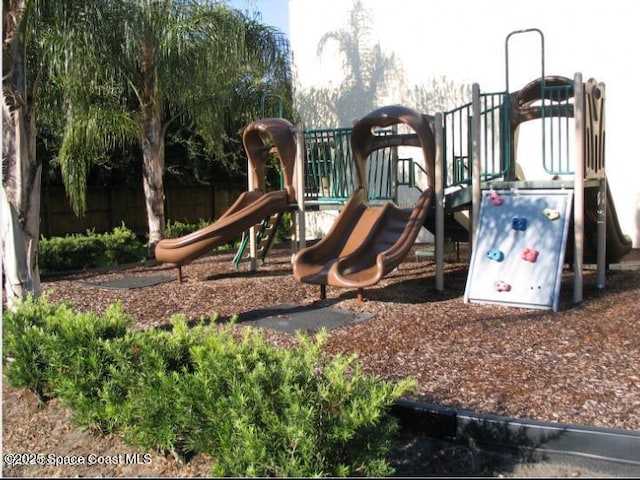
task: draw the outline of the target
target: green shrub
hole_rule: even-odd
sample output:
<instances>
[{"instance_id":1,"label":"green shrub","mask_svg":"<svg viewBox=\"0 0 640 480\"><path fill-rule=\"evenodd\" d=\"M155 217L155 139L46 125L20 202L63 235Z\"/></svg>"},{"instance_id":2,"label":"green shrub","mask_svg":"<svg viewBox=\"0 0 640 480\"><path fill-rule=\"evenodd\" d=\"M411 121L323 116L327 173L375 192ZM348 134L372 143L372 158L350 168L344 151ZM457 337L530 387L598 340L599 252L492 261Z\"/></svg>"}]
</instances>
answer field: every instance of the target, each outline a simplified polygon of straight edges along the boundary
<instances>
[{"instance_id":1,"label":"green shrub","mask_svg":"<svg viewBox=\"0 0 640 480\"><path fill-rule=\"evenodd\" d=\"M119 227L115 227L111 233L105 233L98 236L105 248L105 252L108 259L108 265L116 265L136 262L144 259L146 251L145 246L138 238L134 232L123 224Z\"/></svg>"},{"instance_id":2,"label":"green shrub","mask_svg":"<svg viewBox=\"0 0 640 480\"><path fill-rule=\"evenodd\" d=\"M87 269L88 268L103 267L139 261L143 260L146 252L145 247L131 230L123 225L114 229L109 233L98 234L89 230L84 234L72 234L62 237L42 238L39 243L39 270L44 274L52 272Z\"/></svg>"},{"instance_id":3,"label":"green shrub","mask_svg":"<svg viewBox=\"0 0 640 480\"><path fill-rule=\"evenodd\" d=\"M166 225L165 232L165 238L177 238L181 237L205 227L213 223L211 220L201 219L194 223L189 223L185 222L168 220Z\"/></svg>"},{"instance_id":4,"label":"green shrub","mask_svg":"<svg viewBox=\"0 0 640 480\"><path fill-rule=\"evenodd\" d=\"M354 357L328 356L322 352L327 335L324 331L312 338L299 335L299 347L279 350L265 340L256 329L247 328L241 341L234 336L236 325L199 325L190 329L182 316L173 317L173 330L136 330L131 328L131 321L116 304L103 315L72 313L68 306L51 306L42 300L26 302L14 313L8 312L4 328L5 373L13 386L25 386L58 396L74 409L77 421L90 427L122 434L127 441L146 448L173 452L180 458L203 452L212 458L212 474L220 476L380 476L392 473L385 456L391 447L398 425L386 408L413 384L409 380L393 384L362 372ZM36 372L29 371L29 363L37 365Z\"/></svg>"},{"instance_id":5,"label":"green shrub","mask_svg":"<svg viewBox=\"0 0 640 480\"><path fill-rule=\"evenodd\" d=\"M210 226L214 222L211 220L199 219L199 221L194 223L188 223L168 220L165 230L165 238L178 238L189 234L206 227ZM231 240L213 249L217 251L223 251L235 248L239 242L240 234L237 239Z\"/></svg>"},{"instance_id":6,"label":"green shrub","mask_svg":"<svg viewBox=\"0 0 640 480\"><path fill-rule=\"evenodd\" d=\"M79 386L83 397L91 394L93 387L97 388L105 369L109 368L108 352L111 340L125 338L132 325L132 320L122 312L120 304L112 305L104 315L97 315L93 313L75 313L68 304L51 305L45 297L37 301L30 298L23 302L16 311L6 310L3 315L3 355L4 373L10 385L17 387L28 387L38 394L43 401L53 396L59 396L70 383ZM94 376L98 380L94 386Z\"/></svg>"},{"instance_id":7,"label":"green shrub","mask_svg":"<svg viewBox=\"0 0 640 480\"><path fill-rule=\"evenodd\" d=\"M292 223L292 216L291 212L284 212L281 219L276 232L275 242L278 243L283 242L290 241L292 232L291 233Z\"/></svg>"},{"instance_id":8,"label":"green shrub","mask_svg":"<svg viewBox=\"0 0 640 480\"><path fill-rule=\"evenodd\" d=\"M42 348L49 334L47 327L48 320L55 317L57 313L66 311L67 306L62 304L54 306L43 300L37 302L30 298L26 301L21 303L17 311L7 310L3 312L2 326L3 330L3 370L4 376L10 385L18 388L25 387L35 392L41 400L46 400L49 392L49 380L51 373L48 359Z\"/></svg>"}]
</instances>

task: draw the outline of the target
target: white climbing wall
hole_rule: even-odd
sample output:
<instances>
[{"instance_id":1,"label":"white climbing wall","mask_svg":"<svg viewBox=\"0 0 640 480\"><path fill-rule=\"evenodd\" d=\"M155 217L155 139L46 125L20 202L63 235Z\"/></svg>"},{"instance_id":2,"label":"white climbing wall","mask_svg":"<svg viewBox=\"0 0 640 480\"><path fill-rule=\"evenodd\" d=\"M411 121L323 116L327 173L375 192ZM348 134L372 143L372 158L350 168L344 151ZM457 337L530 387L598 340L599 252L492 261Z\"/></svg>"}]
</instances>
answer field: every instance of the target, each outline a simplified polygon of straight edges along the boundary
<instances>
[{"instance_id":1,"label":"white climbing wall","mask_svg":"<svg viewBox=\"0 0 640 480\"><path fill-rule=\"evenodd\" d=\"M562 272L573 196L572 190L489 190L483 191L478 225L464 297L465 302L492 303L527 308L552 309L557 312Z\"/></svg>"}]
</instances>

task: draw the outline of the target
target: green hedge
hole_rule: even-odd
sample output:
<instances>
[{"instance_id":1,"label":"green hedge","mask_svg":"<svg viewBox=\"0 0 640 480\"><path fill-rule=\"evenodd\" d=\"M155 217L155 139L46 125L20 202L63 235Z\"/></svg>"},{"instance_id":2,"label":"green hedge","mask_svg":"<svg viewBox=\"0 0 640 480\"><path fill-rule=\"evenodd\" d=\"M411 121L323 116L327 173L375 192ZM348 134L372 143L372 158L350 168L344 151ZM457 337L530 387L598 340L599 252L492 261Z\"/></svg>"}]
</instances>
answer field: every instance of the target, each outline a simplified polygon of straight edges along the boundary
<instances>
[{"instance_id":1,"label":"green hedge","mask_svg":"<svg viewBox=\"0 0 640 480\"><path fill-rule=\"evenodd\" d=\"M88 230L83 234L71 234L61 237L41 238L39 244L39 267L41 274L45 275L53 273L119 265L144 261L147 253L146 245L139 240L135 233L124 225L114 228L112 232L106 233L96 233L92 230ZM167 238L175 238L183 236L210 225L211 221L202 219L195 223L172 221L167 222L165 234ZM291 225L290 214L286 212L277 233L276 241L282 241L286 240ZM218 250L225 250L233 247L239 242L235 240L220 246Z\"/></svg>"},{"instance_id":2,"label":"green hedge","mask_svg":"<svg viewBox=\"0 0 640 480\"><path fill-rule=\"evenodd\" d=\"M177 221L168 220L166 225L165 232L165 238L178 238L210 225L213 223L211 220L199 219L198 222L192 223Z\"/></svg>"},{"instance_id":3,"label":"green hedge","mask_svg":"<svg viewBox=\"0 0 640 480\"><path fill-rule=\"evenodd\" d=\"M123 226L114 228L112 232L99 234L89 230L84 234L72 234L62 237L41 238L39 245L39 270L44 274L55 272L110 266L135 262L144 260L146 252L146 247L136 236L134 232Z\"/></svg>"},{"instance_id":4,"label":"green hedge","mask_svg":"<svg viewBox=\"0 0 640 480\"><path fill-rule=\"evenodd\" d=\"M77 313L64 304L52 305L43 299L26 301L14 312L5 312L3 337L5 377L12 386L32 388L44 400L55 396L74 409L76 421L98 431L118 433L128 442L150 450L170 451L182 459L201 452L212 457L212 476L379 476L392 474L387 458L398 428L397 420L388 413L388 407L414 383L408 380L393 384L362 371L353 357L323 355L326 332L310 337L299 335L299 347L279 350L264 340L258 330L247 327L240 340L234 322L228 325L202 324L190 329L182 316L172 318L173 330L137 330L118 304L114 305L103 315Z\"/></svg>"}]
</instances>

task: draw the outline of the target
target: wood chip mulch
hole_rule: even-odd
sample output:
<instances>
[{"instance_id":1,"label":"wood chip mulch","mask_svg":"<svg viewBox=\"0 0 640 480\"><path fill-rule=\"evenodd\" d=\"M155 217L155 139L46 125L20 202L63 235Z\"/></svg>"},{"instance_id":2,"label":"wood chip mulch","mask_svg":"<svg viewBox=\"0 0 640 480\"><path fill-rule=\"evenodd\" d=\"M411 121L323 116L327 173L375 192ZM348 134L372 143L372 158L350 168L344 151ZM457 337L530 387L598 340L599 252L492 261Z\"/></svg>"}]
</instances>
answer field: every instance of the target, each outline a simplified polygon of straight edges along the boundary
<instances>
[{"instance_id":1,"label":"wood chip mulch","mask_svg":"<svg viewBox=\"0 0 640 480\"><path fill-rule=\"evenodd\" d=\"M413 252L397 269L365 293L365 301L359 302L354 291L328 287L324 304L338 308L375 314L373 318L331 330L327 353L356 353L364 369L390 380L413 376L419 384L409 399L483 413L545 421L640 431L640 269L610 269L605 290L597 289L595 269L585 269L583 303L572 303L573 275L569 268L564 272L559 311L511 308L497 305L465 304L463 298L468 266L464 250L460 260L452 253L445 263L445 292L435 292L435 267L430 260L417 261ZM192 321L215 314L225 317L284 304L313 305L319 303L319 287L297 283L291 274L291 249L286 246L277 248L255 272L249 272L245 263L237 273L232 266L233 252L204 257L183 268L184 283L173 281L131 290L89 288L85 282L99 282L128 276L175 275L175 269L165 265L142 265L105 272L87 272L45 279L42 285L51 302L70 301L77 309L99 311L119 300L140 329L166 325L173 314L184 313ZM57 455L104 455L144 453L114 437L99 437L74 426L71 412L53 400L43 408L29 391L11 389L3 384L3 452L50 453ZM208 460L200 455L184 465L173 458L153 453L149 463L61 467L3 467L4 476L208 476ZM286 348L296 340L286 333L264 329L265 338ZM636 249L627 258L640 259Z\"/></svg>"}]
</instances>

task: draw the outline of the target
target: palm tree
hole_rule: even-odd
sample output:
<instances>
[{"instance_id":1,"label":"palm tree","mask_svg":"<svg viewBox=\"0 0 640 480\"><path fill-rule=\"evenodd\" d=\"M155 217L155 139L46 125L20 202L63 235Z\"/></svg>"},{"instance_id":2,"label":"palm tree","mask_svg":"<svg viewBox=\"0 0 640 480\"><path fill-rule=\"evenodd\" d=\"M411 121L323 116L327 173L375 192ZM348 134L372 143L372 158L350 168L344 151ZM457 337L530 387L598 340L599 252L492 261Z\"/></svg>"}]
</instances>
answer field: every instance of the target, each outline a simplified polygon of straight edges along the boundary
<instances>
[{"instance_id":1,"label":"palm tree","mask_svg":"<svg viewBox=\"0 0 640 480\"><path fill-rule=\"evenodd\" d=\"M94 143L101 148L105 145L105 136L120 142L133 141L139 143L142 152L143 182L148 222L149 253L152 257L157 242L164 237L165 224L163 179L166 130L177 120L184 124L191 124L204 140L213 155L219 154L225 135L225 123L241 87L257 89L273 75L282 77L288 66L276 31L216 2L177 0L113 0L104 3L100 15L104 26L96 35L93 45L100 45L87 56L94 64L80 74L89 76L75 89L68 96L70 114L60 156L64 180L74 206L80 212L85 208L83 195L87 161L95 153L86 148L88 138L96 135L102 139ZM119 90L121 95L106 100L101 93L102 104L97 109L95 102L87 103L91 90L106 85ZM113 119L102 126L119 129L110 135L101 130L88 131L96 122L88 121L94 114L103 117L105 112Z\"/></svg>"}]
</instances>

